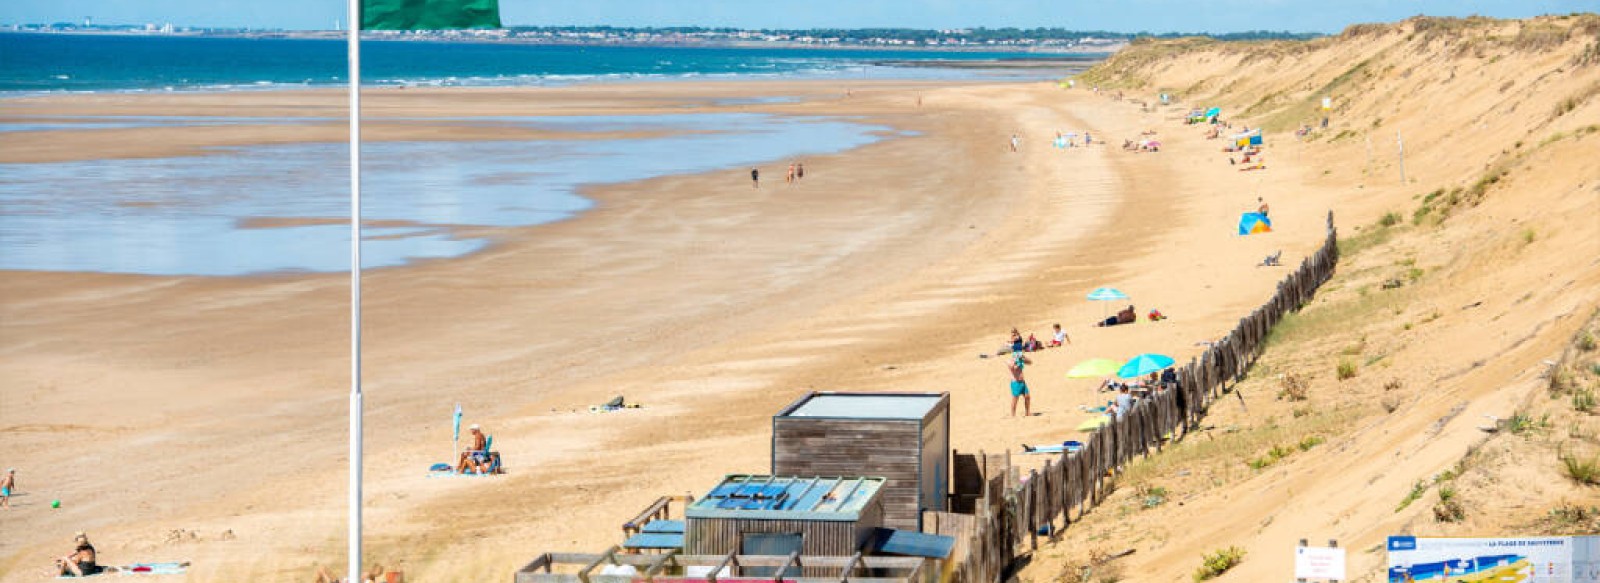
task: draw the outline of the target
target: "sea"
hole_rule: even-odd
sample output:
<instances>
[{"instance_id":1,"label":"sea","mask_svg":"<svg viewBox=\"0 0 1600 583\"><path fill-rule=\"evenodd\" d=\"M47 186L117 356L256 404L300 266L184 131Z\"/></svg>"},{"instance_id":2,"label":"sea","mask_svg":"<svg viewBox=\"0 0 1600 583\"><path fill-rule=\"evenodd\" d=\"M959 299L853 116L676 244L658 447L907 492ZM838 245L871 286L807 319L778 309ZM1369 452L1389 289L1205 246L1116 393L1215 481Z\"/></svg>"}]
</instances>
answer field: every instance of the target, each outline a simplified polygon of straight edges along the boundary
<instances>
[{"instance_id":1,"label":"sea","mask_svg":"<svg viewBox=\"0 0 1600 583\"><path fill-rule=\"evenodd\" d=\"M615 80L731 79L750 78L973 78L1020 79L1056 77L1076 63L1092 62L1104 55L1065 55L1040 53L819 49L703 48L623 46L557 46L483 42L367 40L362 43L362 83L375 86L501 86L561 84ZM346 44L343 40L38 33L0 33L0 96L18 93L104 91L211 91L315 87L347 83ZM1059 67L983 69L970 64L985 62L1059 63ZM965 67L938 67L939 62Z\"/></svg>"},{"instance_id":2,"label":"sea","mask_svg":"<svg viewBox=\"0 0 1600 583\"><path fill-rule=\"evenodd\" d=\"M33 163L0 163L0 271L59 271L219 277L348 271L349 229L333 219L348 218L348 144L293 143L208 149L203 155ZM855 119L689 109L681 113L641 115L472 117L470 111L435 122L489 124L577 132L648 130L642 138L523 141L418 141L363 144L364 218L385 224L363 230L363 268L390 268L459 256L485 249L491 240L462 234L461 226L519 227L572 219L595 204L580 194L587 186L722 170L748 181L746 168L844 151L909 133ZM70 93L227 92L338 87L345 83L345 43L335 40L0 33L0 140L26 132L90 132L125 128L327 123L328 119L209 116L29 116L26 99ZM797 79L933 79L1018 81L1057 78L1072 64L1018 67L1016 61L1039 58L1028 53L773 49L545 46L460 42L364 41L363 83L370 86L532 86L633 81ZM775 95L717 105L797 102L796 96ZM981 62L1013 61L990 70ZM765 175L782 176L775 165Z\"/></svg>"}]
</instances>

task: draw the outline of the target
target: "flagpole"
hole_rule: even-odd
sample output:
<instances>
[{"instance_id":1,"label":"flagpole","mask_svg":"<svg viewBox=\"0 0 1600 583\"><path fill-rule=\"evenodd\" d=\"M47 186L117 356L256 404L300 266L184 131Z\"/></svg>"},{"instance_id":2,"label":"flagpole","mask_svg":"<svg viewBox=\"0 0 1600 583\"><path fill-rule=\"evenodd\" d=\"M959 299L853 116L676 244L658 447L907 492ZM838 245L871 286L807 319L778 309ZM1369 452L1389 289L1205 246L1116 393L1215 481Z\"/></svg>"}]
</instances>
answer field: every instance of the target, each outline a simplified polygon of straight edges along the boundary
<instances>
[{"instance_id":1,"label":"flagpole","mask_svg":"<svg viewBox=\"0 0 1600 583\"><path fill-rule=\"evenodd\" d=\"M360 82L360 49L359 40L362 24L359 0L348 0L347 9L350 153L351 225L351 385L349 416L350 461L349 473L347 582L354 583L361 582L362 520L362 456L363 434L362 428L363 402L361 383L361 171L360 140L361 129Z\"/></svg>"}]
</instances>

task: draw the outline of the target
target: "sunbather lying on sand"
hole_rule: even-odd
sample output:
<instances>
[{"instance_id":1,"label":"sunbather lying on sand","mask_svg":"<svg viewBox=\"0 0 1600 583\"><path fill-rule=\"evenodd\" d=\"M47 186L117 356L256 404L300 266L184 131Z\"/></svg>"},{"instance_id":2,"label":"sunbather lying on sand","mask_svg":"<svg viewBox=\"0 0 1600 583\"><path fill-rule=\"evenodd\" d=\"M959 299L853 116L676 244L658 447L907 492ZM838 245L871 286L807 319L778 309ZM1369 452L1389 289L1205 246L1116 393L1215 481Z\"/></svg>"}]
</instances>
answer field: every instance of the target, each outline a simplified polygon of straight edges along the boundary
<instances>
[{"instance_id":1,"label":"sunbather lying on sand","mask_svg":"<svg viewBox=\"0 0 1600 583\"><path fill-rule=\"evenodd\" d=\"M1126 309L1122 310L1115 316L1109 317L1095 325L1099 327L1104 327L1122 324L1134 323L1137 319L1136 311L1133 305L1129 305Z\"/></svg>"}]
</instances>

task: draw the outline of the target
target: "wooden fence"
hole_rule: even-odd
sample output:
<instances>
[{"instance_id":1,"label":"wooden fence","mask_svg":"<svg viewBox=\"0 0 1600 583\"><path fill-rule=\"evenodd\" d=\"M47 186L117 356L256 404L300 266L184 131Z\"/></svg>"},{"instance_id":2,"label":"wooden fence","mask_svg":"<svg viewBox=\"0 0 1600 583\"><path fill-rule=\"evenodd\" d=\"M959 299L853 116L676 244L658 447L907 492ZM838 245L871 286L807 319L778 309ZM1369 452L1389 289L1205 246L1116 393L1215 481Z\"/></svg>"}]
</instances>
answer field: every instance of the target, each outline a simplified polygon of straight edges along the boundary
<instances>
[{"instance_id":1,"label":"wooden fence","mask_svg":"<svg viewBox=\"0 0 1600 583\"><path fill-rule=\"evenodd\" d=\"M1021 548L1036 549L1041 530L1049 534L1071 525L1073 519L1103 501L1111 477L1136 456L1148 456L1152 450L1159 451L1166 441L1187 433L1215 401L1228 393L1230 380L1236 384L1263 351L1269 331L1287 314L1298 309L1312 298L1316 290L1333 275L1339 254L1332 212L1328 214L1325 244L1279 284L1274 297L1242 319L1228 335L1178 369L1178 388L1152 393L1124 415L1090 436L1079 451L1064 454L1020 479L1008 479L1008 472L984 472L983 491L972 504L973 515L933 512L925 513L925 531L957 537L956 551L945 568L946 580L962 583L997 583L1006 575Z\"/></svg>"}]
</instances>

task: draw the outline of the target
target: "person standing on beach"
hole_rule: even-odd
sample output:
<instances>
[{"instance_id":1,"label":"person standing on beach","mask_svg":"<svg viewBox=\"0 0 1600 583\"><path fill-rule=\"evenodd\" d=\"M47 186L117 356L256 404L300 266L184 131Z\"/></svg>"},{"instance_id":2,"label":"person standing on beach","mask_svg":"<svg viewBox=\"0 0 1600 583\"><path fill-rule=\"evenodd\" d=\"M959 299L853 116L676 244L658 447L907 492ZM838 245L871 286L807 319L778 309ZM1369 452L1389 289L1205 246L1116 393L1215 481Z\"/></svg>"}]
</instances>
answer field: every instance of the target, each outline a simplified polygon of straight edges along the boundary
<instances>
[{"instance_id":1,"label":"person standing on beach","mask_svg":"<svg viewBox=\"0 0 1600 583\"><path fill-rule=\"evenodd\" d=\"M804 178L804 170L803 163L796 162L796 180L798 181Z\"/></svg>"},{"instance_id":2,"label":"person standing on beach","mask_svg":"<svg viewBox=\"0 0 1600 583\"><path fill-rule=\"evenodd\" d=\"M1263 197L1258 197L1258 213L1265 217L1269 217L1269 205L1265 203Z\"/></svg>"},{"instance_id":3,"label":"person standing on beach","mask_svg":"<svg viewBox=\"0 0 1600 583\"><path fill-rule=\"evenodd\" d=\"M753 166L750 171L750 174L752 181L753 188L759 188L759 170Z\"/></svg>"},{"instance_id":4,"label":"person standing on beach","mask_svg":"<svg viewBox=\"0 0 1600 583\"><path fill-rule=\"evenodd\" d=\"M796 163L791 163L788 168L785 179L786 183L787 184L792 186L796 179Z\"/></svg>"},{"instance_id":5,"label":"person standing on beach","mask_svg":"<svg viewBox=\"0 0 1600 583\"><path fill-rule=\"evenodd\" d=\"M1012 134L1010 141L1010 151L1014 153L1019 151L1020 137L1016 134Z\"/></svg>"},{"instance_id":6,"label":"person standing on beach","mask_svg":"<svg viewBox=\"0 0 1600 583\"><path fill-rule=\"evenodd\" d=\"M8 469L5 475L0 477L0 507L10 508L9 499L15 486L15 478L14 480L15 469Z\"/></svg>"},{"instance_id":7,"label":"person standing on beach","mask_svg":"<svg viewBox=\"0 0 1600 583\"><path fill-rule=\"evenodd\" d=\"M1031 396L1025 381L1023 372L1024 366L1032 364L1030 360L1020 353L1014 353L1013 358L1008 365L1008 369L1012 377L1010 388L1013 399L1011 403L1011 416L1015 417L1015 409L1019 399L1023 400L1025 417L1031 416Z\"/></svg>"}]
</instances>

